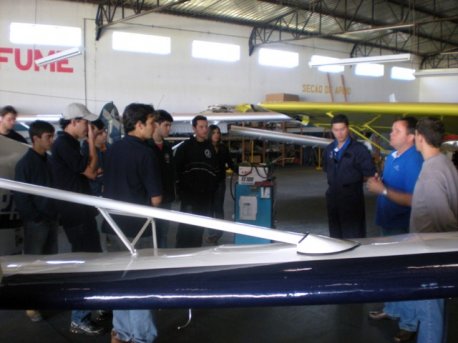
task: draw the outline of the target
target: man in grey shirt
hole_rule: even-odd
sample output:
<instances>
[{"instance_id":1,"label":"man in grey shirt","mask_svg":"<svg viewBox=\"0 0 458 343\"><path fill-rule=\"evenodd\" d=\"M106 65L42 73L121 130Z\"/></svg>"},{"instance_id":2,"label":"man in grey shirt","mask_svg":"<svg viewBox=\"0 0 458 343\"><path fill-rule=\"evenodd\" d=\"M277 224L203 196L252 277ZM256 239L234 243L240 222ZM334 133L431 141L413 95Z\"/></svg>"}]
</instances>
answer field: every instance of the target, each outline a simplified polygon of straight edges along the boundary
<instances>
[{"instance_id":1,"label":"man in grey shirt","mask_svg":"<svg viewBox=\"0 0 458 343\"><path fill-rule=\"evenodd\" d=\"M417 123L415 138L416 149L422 154L424 161L413 195L410 222L410 232L441 232L458 230L458 173L452 162L440 152L440 147L445 130L442 122L438 119L424 118ZM429 300L406 301L406 312L400 315L402 320L410 316L409 321L415 320L419 323L417 343L441 343L444 333L444 299L431 299ZM406 341L402 339L396 340L398 342Z\"/></svg>"},{"instance_id":2,"label":"man in grey shirt","mask_svg":"<svg viewBox=\"0 0 458 343\"><path fill-rule=\"evenodd\" d=\"M417 183L414 190L410 223L410 231L415 232L436 232L453 231L458 230L458 174L456 169L450 159L440 152L440 145L442 141L442 137L445 131L442 122L438 120L428 119L424 119L418 122L415 139L417 149L422 154L424 161Z\"/></svg>"}]
</instances>

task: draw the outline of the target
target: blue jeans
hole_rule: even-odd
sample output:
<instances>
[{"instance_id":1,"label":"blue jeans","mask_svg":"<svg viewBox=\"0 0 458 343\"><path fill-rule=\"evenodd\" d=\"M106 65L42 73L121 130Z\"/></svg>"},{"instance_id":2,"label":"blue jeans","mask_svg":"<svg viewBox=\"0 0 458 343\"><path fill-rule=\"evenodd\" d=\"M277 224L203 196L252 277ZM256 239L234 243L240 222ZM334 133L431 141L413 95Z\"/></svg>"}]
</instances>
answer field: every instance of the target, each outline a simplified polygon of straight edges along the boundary
<instances>
[{"instance_id":1,"label":"blue jeans","mask_svg":"<svg viewBox=\"0 0 458 343\"><path fill-rule=\"evenodd\" d=\"M429 300L406 301L401 302L404 310L400 314L400 320L399 324L400 328L412 332L417 331L417 326L410 326L417 321L418 328L417 343L441 343L443 336L445 315L444 310L444 299L431 299Z\"/></svg>"},{"instance_id":2,"label":"blue jeans","mask_svg":"<svg viewBox=\"0 0 458 343\"><path fill-rule=\"evenodd\" d=\"M124 341L129 341L131 340L135 343L150 343L154 341L158 335L153 311L149 310L113 310L113 329L117 334L118 338Z\"/></svg>"},{"instance_id":3,"label":"blue jeans","mask_svg":"<svg viewBox=\"0 0 458 343\"><path fill-rule=\"evenodd\" d=\"M73 310L71 313L71 321L77 324L78 325L85 323L87 323L91 321L91 311L87 310Z\"/></svg>"},{"instance_id":4,"label":"blue jeans","mask_svg":"<svg viewBox=\"0 0 458 343\"><path fill-rule=\"evenodd\" d=\"M39 222L26 221L24 224L24 254L56 254L58 251L58 225L57 221L51 220Z\"/></svg>"}]
</instances>

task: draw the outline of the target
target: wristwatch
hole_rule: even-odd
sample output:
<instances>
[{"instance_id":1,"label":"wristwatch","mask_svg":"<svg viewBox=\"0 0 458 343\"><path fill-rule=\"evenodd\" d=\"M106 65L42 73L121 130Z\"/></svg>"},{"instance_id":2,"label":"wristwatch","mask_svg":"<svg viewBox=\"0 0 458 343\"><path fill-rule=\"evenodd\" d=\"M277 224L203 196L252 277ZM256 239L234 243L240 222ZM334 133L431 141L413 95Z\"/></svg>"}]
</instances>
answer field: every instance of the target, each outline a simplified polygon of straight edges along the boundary
<instances>
[{"instance_id":1,"label":"wristwatch","mask_svg":"<svg viewBox=\"0 0 458 343\"><path fill-rule=\"evenodd\" d=\"M382 192L383 197L384 196L387 196L387 192L388 194L387 189L388 188L384 188Z\"/></svg>"}]
</instances>

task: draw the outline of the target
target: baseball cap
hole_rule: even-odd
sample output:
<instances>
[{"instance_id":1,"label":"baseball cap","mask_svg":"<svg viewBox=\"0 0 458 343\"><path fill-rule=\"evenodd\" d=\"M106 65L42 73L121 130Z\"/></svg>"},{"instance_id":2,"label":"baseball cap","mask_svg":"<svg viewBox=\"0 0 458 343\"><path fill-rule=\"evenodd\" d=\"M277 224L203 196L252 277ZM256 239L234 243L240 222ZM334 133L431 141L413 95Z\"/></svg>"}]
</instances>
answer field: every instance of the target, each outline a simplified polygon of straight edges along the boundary
<instances>
[{"instance_id":1,"label":"baseball cap","mask_svg":"<svg viewBox=\"0 0 458 343\"><path fill-rule=\"evenodd\" d=\"M84 104L78 103L72 103L68 105L64 111L63 116L64 119L69 120L77 118L81 118L89 121L93 121L99 118L98 117L98 116L90 112Z\"/></svg>"}]
</instances>

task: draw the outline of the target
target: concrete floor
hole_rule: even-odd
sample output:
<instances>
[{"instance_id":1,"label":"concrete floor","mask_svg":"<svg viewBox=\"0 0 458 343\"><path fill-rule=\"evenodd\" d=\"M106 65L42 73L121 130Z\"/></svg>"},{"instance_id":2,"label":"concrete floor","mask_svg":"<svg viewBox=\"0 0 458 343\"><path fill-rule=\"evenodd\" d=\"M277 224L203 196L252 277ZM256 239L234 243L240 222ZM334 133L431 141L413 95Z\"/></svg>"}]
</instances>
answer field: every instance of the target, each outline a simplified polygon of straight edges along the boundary
<instances>
[{"instance_id":1,"label":"concrete floor","mask_svg":"<svg viewBox=\"0 0 458 343\"><path fill-rule=\"evenodd\" d=\"M370 342L377 343L392 342L392 338L397 331L396 322L387 320L381 321L373 321L367 318L367 311L380 308L381 304L348 304L344 305L327 305L280 307L206 309L194 309L192 323L184 329L178 331L177 327L184 324L187 319L187 309L161 310L157 311L157 319L159 334L158 342L283 342L316 342L325 343L348 342ZM291 231L328 234L325 203L323 195L326 188L325 175L311 167L291 167L275 169L276 182L275 221L276 228ZM47 342L52 343L75 342L109 342L110 321L102 323L106 328L107 334L94 337L70 334L68 330L70 318L70 311L44 311L45 320L38 323L30 322L23 311L0 311L0 342ZM367 195L366 200L368 236L379 235L374 223L375 196ZM448 300L448 323L456 323L458 319L458 300ZM458 342L458 327L449 324L446 342ZM226 200L226 219L231 219L233 212L233 203L228 189ZM221 240L222 244L232 243L233 235L226 233ZM173 244L176 230L172 227L168 242Z\"/></svg>"}]
</instances>

